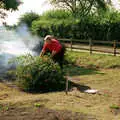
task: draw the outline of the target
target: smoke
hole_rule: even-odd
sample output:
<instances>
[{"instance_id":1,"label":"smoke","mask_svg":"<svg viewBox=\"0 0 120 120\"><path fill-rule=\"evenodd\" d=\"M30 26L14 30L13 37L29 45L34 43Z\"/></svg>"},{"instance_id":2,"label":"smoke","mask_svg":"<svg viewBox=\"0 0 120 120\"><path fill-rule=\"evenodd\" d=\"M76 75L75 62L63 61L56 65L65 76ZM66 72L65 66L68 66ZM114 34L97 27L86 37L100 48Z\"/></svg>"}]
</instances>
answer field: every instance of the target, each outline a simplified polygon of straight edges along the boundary
<instances>
[{"instance_id":1,"label":"smoke","mask_svg":"<svg viewBox=\"0 0 120 120\"><path fill-rule=\"evenodd\" d=\"M40 38L37 36L33 36L29 31L29 30L25 24L20 25L22 26L17 27L17 29L15 31L11 30L9 31L4 28L6 27L0 27L0 76L7 71L7 70L15 67L15 64L9 64L9 62L11 59L16 57L22 55L29 53L33 55L34 56L39 55L42 48L43 42L42 38Z\"/></svg>"},{"instance_id":2,"label":"smoke","mask_svg":"<svg viewBox=\"0 0 120 120\"><path fill-rule=\"evenodd\" d=\"M43 40L42 39L44 38L41 38L35 35L33 36L30 32L26 24L21 24L16 30L17 34L21 37L23 42L26 46L26 47L34 53L31 54L35 55L39 55L39 54L42 49L43 44Z\"/></svg>"}]
</instances>

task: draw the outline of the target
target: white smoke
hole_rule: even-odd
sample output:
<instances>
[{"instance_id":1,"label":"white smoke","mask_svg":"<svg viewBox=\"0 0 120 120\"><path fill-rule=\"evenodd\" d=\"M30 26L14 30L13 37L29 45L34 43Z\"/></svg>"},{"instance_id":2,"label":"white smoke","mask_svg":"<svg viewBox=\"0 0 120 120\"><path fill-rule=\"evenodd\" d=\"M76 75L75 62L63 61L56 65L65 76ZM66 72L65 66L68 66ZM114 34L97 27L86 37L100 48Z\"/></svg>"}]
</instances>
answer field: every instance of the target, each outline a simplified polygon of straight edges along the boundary
<instances>
[{"instance_id":1,"label":"white smoke","mask_svg":"<svg viewBox=\"0 0 120 120\"><path fill-rule=\"evenodd\" d=\"M18 35L22 38L23 43L25 44L28 49L32 51L34 55L39 54L42 48L43 42L43 40L41 39L44 39L37 36L33 35L35 36L32 35L28 28L26 24L21 24L17 29L16 31Z\"/></svg>"},{"instance_id":2,"label":"white smoke","mask_svg":"<svg viewBox=\"0 0 120 120\"><path fill-rule=\"evenodd\" d=\"M6 71L12 67L13 67L13 63L12 65L9 65L9 63L10 59L15 57L29 53L33 55L39 55L40 52L42 48L42 38L36 37L38 36L33 36L29 31L26 25L24 24L23 24L17 28L16 31L10 31L6 30L3 26L1 27L0 28L0 74Z\"/></svg>"}]
</instances>

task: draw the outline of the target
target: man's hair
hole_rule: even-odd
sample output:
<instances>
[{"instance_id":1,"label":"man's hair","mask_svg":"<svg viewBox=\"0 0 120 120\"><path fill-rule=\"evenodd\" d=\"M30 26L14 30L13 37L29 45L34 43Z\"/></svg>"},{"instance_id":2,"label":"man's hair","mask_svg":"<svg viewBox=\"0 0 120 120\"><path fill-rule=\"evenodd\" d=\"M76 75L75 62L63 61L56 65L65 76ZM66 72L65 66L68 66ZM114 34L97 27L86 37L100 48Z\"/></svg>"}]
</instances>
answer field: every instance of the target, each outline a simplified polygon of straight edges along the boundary
<instances>
[{"instance_id":1,"label":"man's hair","mask_svg":"<svg viewBox=\"0 0 120 120\"><path fill-rule=\"evenodd\" d=\"M48 35L44 38L45 42L46 40L50 40L54 38L52 35Z\"/></svg>"}]
</instances>

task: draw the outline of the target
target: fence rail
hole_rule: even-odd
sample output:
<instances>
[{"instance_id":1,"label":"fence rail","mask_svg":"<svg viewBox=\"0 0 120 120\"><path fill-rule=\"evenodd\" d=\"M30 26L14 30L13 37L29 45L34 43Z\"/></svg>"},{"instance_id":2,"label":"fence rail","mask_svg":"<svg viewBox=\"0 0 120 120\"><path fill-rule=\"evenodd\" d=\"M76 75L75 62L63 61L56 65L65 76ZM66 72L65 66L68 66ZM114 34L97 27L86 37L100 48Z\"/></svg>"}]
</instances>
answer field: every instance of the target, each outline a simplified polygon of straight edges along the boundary
<instances>
[{"instance_id":1,"label":"fence rail","mask_svg":"<svg viewBox=\"0 0 120 120\"><path fill-rule=\"evenodd\" d=\"M110 41L100 41L94 40L88 39L90 40L84 40L70 39L61 39L60 37L59 41L60 41L66 45L66 47L72 49L70 50L75 49L84 50L88 50L90 53L91 54L94 52L92 51L99 52L110 53L114 55L115 56L118 54L120 54L120 48L117 48L117 46L120 46L120 42L116 41L118 40ZM104 45L99 45L102 44ZM109 44L109 48L108 46Z\"/></svg>"}]
</instances>

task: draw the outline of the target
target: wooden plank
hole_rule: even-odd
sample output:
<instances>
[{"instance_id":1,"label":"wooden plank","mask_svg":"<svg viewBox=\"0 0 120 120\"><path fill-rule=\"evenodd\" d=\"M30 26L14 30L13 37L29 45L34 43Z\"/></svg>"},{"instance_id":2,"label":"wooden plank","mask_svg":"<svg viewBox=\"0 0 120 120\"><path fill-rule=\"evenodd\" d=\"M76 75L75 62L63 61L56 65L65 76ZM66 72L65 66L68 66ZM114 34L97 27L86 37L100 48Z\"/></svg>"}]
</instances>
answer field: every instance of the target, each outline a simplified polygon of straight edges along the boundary
<instances>
[{"instance_id":1,"label":"wooden plank","mask_svg":"<svg viewBox=\"0 0 120 120\"><path fill-rule=\"evenodd\" d=\"M74 49L87 50L91 51L90 52L91 55L92 53L92 51L100 52L109 53L113 53L115 57L117 55L115 54L120 54L120 52L117 52L116 50L116 46L119 45L120 45L120 42L114 41L100 41L92 40L90 43L90 40L83 40L69 39L60 39L60 41L67 42L66 44L65 42L66 47L72 49L70 50ZM97 44L101 43L105 44L109 44L113 45L113 50L112 47L107 50L109 50L111 51L103 50L99 48L101 50L95 49L93 49L92 46L93 43L99 43ZM81 44L86 44L84 43L88 43L88 48L84 48L78 46ZM76 46L77 47L74 46L75 44Z\"/></svg>"},{"instance_id":2,"label":"wooden plank","mask_svg":"<svg viewBox=\"0 0 120 120\"><path fill-rule=\"evenodd\" d=\"M113 52L111 51L97 50L93 49L91 50L97 52L109 53L113 54ZM85 50L89 51L89 48L82 48L78 47L80 48L76 47L72 47L72 49ZM116 54L120 54L120 52L116 52ZM66 47L69 48L71 47Z\"/></svg>"},{"instance_id":3,"label":"wooden plank","mask_svg":"<svg viewBox=\"0 0 120 120\"><path fill-rule=\"evenodd\" d=\"M96 40L92 40L93 43L97 43L100 44L98 43L109 44L113 44L113 41L102 41ZM89 40L86 40L82 39L84 40L76 39L72 39L73 42L79 42L77 43L81 42L85 43L89 43ZM71 39L59 39L59 41L64 41L62 42L66 41L71 42ZM116 40L116 44L120 44L120 42L117 42Z\"/></svg>"}]
</instances>

